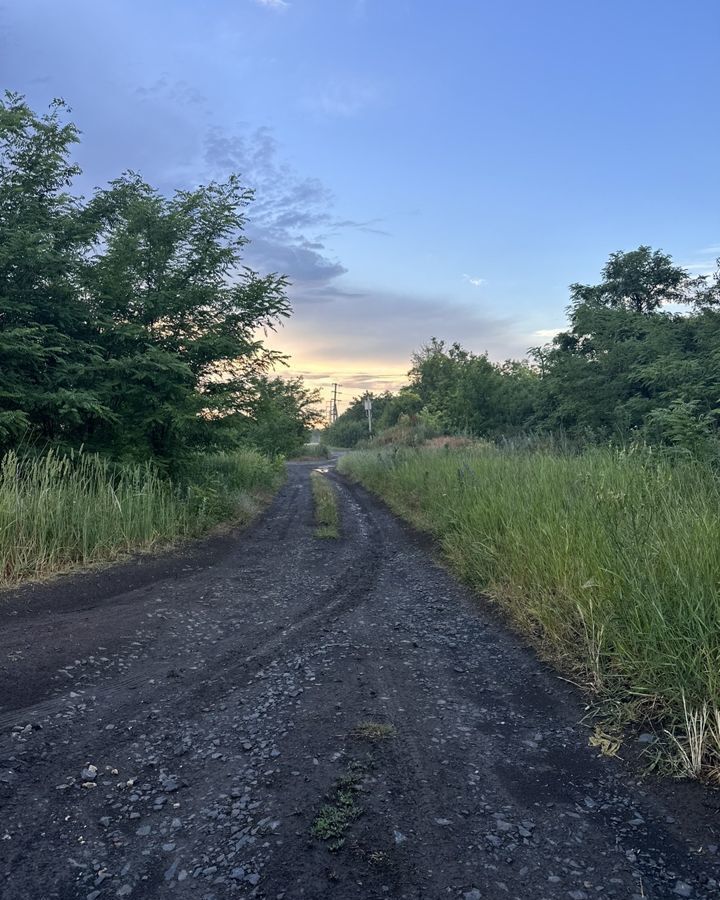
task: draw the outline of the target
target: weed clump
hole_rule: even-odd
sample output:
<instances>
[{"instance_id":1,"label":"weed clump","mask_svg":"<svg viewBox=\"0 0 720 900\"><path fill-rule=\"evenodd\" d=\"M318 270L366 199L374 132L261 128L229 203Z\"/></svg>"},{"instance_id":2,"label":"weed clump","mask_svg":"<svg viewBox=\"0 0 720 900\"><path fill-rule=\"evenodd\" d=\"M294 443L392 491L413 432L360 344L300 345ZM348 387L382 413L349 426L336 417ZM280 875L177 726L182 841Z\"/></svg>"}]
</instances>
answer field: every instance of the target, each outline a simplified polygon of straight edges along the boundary
<instances>
[{"instance_id":1,"label":"weed clump","mask_svg":"<svg viewBox=\"0 0 720 900\"><path fill-rule=\"evenodd\" d=\"M385 723L371 722L364 722L359 725L351 732L351 736L357 740L362 740L377 743L394 737L396 733L394 726Z\"/></svg>"},{"instance_id":2,"label":"weed clump","mask_svg":"<svg viewBox=\"0 0 720 900\"><path fill-rule=\"evenodd\" d=\"M327 803L322 806L312 824L311 833L314 837L327 842L330 850L336 851L342 847L345 841L345 834L353 821L358 818L362 811L357 801L357 793L362 775L362 771L358 766L354 766L336 782L330 795Z\"/></svg>"}]
</instances>

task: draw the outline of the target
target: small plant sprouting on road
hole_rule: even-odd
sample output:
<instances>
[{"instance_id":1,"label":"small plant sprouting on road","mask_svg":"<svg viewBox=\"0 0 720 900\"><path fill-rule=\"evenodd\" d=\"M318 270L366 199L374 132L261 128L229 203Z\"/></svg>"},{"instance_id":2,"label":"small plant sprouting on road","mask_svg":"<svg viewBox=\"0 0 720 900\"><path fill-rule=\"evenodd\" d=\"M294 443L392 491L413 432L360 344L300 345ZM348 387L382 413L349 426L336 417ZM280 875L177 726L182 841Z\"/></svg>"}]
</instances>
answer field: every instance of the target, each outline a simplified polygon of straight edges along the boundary
<instances>
[{"instance_id":1,"label":"small plant sprouting on road","mask_svg":"<svg viewBox=\"0 0 720 900\"><path fill-rule=\"evenodd\" d=\"M362 766L355 764L349 768L347 773L337 780L332 790L327 803L322 806L313 822L311 829L311 834L318 839L326 841L330 850L337 851L342 847L345 841L345 833L353 821L358 818L362 811L357 802L357 793L362 775Z\"/></svg>"},{"instance_id":2,"label":"small plant sprouting on road","mask_svg":"<svg viewBox=\"0 0 720 900\"><path fill-rule=\"evenodd\" d=\"M332 485L322 473L314 470L311 474L311 482L315 508L315 520L317 526L315 532L316 537L336 540L339 536L339 518L336 495Z\"/></svg>"},{"instance_id":3,"label":"small plant sprouting on road","mask_svg":"<svg viewBox=\"0 0 720 900\"><path fill-rule=\"evenodd\" d=\"M377 743L394 737L396 733L396 729L391 724L368 721L360 724L352 731L351 736L356 739Z\"/></svg>"}]
</instances>

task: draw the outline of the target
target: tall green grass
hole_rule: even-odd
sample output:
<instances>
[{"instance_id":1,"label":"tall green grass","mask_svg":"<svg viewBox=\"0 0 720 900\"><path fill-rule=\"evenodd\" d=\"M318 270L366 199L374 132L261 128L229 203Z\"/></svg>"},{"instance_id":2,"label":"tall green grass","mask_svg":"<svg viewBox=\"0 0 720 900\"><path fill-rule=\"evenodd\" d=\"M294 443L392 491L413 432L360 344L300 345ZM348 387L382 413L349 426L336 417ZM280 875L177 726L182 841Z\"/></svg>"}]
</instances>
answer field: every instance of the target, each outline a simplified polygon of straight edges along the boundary
<instances>
[{"instance_id":1,"label":"tall green grass","mask_svg":"<svg viewBox=\"0 0 720 900\"><path fill-rule=\"evenodd\" d=\"M336 493L332 485L325 476L318 471L312 471L310 477L311 487L313 495L315 511L315 518L317 527L315 533L318 538L339 538L339 516Z\"/></svg>"},{"instance_id":2,"label":"tall green grass","mask_svg":"<svg viewBox=\"0 0 720 900\"><path fill-rule=\"evenodd\" d=\"M601 695L624 698L677 723L676 737L683 752L694 749L694 767L720 772L720 485L714 472L698 463L670 461L643 448L632 451L593 449L579 455L503 451L492 446L456 450L389 450L352 453L341 460L339 467L385 498L397 512L438 538L449 561L463 579L500 601L519 629L566 671L570 670ZM699 757L697 724L703 722Z\"/></svg>"},{"instance_id":3,"label":"tall green grass","mask_svg":"<svg viewBox=\"0 0 720 900\"><path fill-rule=\"evenodd\" d=\"M11 451L0 462L0 586L7 586L28 578L37 577L117 556L131 550L142 549L201 533L224 519L248 520L257 508L259 492L271 490L280 479L280 465L250 450L224 454L204 455L188 462L182 483L172 483L150 465L121 466L92 455L78 454L60 455L52 451L38 457L21 457Z\"/></svg>"}]
</instances>

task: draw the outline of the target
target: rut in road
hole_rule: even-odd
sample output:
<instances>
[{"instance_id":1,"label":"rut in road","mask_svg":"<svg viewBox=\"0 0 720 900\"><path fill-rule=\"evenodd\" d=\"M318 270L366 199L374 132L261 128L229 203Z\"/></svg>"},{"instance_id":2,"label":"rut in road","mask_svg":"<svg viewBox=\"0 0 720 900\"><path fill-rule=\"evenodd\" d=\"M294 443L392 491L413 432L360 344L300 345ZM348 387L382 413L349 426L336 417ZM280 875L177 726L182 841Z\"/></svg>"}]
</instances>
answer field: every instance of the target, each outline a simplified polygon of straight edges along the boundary
<instances>
[{"instance_id":1,"label":"rut in road","mask_svg":"<svg viewBox=\"0 0 720 900\"><path fill-rule=\"evenodd\" d=\"M8 594L0 611L0 780L3 898L331 898L650 898L717 897L718 799L699 786L639 779L623 762L599 759L588 745L581 697L519 644L484 601L472 597L433 561L426 547L373 498L331 473L343 516L339 541L315 538L308 464L290 464L287 482L267 512L245 533L210 539L174 555ZM337 832L327 841L319 824L330 819Z\"/></svg>"}]
</instances>

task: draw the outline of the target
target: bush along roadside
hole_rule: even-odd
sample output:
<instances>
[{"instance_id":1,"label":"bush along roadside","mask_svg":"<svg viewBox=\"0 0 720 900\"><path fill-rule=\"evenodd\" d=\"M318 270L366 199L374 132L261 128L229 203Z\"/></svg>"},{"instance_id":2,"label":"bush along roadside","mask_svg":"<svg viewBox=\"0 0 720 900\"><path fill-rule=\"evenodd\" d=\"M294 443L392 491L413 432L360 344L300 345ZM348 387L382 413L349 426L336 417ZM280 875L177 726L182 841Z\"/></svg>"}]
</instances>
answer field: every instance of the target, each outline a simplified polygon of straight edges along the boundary
<instances>
[{"instance_id":1,"label":"bush along roadside","mask_svg":"<svg viewBox=\"0 0 720 900\"><path fill-rule=\"evenodd\" d=\"M130 551L145 550L199 534L224 521L247 524L282 481L284 469L281 460L272 460L253 450L201 455L187 460L181 477L170 481L151 464L121 465L91 454L48 452L44 455L23 457L9 451L0 462L0 587L8 587L28 578L37 578L102 561L112 560Z\"/></svg>"},{"instance_id":2,"label":"bush along roadside","mask_svg":"<svg viewBox=\"0 0 720 900\"><path fill-rule=\"evenodd\" d=\"M690 461L674 461L643 448L622 451L596 448L579 455L504 451L487 445L473 448L422 450L391 448L347 454L338 467L384 498L397 513L437 538L451 567L468 584L499 602L517 629L545 656L610 707L621 710L615 720L650 722L665 752L662 760L679 774L720 782L720 593L720 483L709 467Z\"/></svg>"}]
</instances>

